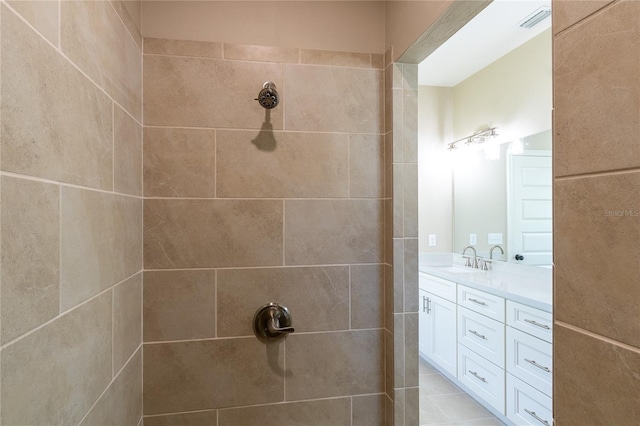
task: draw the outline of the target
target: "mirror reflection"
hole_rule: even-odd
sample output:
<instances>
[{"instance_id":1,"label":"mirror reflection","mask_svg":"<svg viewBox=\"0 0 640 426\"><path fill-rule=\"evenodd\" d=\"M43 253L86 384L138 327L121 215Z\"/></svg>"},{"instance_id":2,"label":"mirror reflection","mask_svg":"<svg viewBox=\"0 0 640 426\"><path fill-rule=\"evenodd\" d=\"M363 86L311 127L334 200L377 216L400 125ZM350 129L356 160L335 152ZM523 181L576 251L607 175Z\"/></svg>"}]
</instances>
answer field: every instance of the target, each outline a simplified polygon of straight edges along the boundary
<instances>
[{"instance_id":1,"label":"mirror reflection","mask_svg":"<svg viewBox=\"0 0 640 426\"><path fill-rule=\"evenodd\" d=\"M453 152L453 252L461 253L467 245L473 245L481 257L545 267L552 265L552 181L551 158L551 129L495 146L495 150L473 149L464 146Z\"/></svg>"}]
</instances>

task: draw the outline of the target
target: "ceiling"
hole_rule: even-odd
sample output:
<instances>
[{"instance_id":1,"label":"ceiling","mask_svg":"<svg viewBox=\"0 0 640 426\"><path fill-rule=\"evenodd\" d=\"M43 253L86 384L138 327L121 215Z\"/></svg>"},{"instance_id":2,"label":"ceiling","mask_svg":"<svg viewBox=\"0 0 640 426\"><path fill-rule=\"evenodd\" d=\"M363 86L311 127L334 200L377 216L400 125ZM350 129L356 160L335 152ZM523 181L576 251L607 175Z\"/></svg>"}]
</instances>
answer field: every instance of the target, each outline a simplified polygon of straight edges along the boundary
<instances>
[{"instance_id":1,"label":"ceiling","mask_svg":"<svg viewBox=\"0 0 640 426\"><path fill-rule=\"evenodd\" d=\"M551 26L551 17L547 18L531 29L524 29L519 27L519 23L535 11L544 6L551 7L551 0L495 0L428 57L419 66L419 85L453 87L542 32Z\"/></svg>"}]
</instances>

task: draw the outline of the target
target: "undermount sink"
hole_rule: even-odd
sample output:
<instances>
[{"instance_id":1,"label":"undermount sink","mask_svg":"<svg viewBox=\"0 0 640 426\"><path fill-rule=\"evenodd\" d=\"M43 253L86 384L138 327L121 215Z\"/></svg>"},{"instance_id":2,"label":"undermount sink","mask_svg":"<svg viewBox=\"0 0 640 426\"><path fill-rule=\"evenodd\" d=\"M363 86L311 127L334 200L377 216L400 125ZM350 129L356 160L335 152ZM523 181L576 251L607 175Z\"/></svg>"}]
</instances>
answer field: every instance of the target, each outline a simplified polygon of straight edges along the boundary
<instances>
[{"instance_id":1,"label":"undermount sink","mask_svg":"<svg viewBox=\"0 0 640 426\"><path fill-rule=\"evenodd\" d=\"M431 267L440 271L458 274L472 274L477 272L480 270L467 267L452 265L448 266L433 266Z\"/></svg>"}]
</instances>

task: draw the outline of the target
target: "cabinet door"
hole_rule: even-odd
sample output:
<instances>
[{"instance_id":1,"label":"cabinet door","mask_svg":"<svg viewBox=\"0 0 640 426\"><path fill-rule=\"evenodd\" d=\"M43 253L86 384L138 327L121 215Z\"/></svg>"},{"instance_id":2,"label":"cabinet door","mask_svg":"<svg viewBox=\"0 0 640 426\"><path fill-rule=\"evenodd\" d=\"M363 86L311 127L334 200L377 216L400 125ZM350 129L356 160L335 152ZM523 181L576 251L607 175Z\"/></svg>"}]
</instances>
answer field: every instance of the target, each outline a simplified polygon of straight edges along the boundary
<instances>
[{"instance_id":1,"label":"cabinet door","mask_svg":"<svg viewBox=\"0 0 640 426\"><path fill-rule=\"evenodd\" d=\"M425 350L427 357L456 378L457 366L456 356L457 352L456 325L456 304L434 295L430 293L426 293L427 298L425 327L426 331L426 345Z\"/></svg>"}]
</instances>

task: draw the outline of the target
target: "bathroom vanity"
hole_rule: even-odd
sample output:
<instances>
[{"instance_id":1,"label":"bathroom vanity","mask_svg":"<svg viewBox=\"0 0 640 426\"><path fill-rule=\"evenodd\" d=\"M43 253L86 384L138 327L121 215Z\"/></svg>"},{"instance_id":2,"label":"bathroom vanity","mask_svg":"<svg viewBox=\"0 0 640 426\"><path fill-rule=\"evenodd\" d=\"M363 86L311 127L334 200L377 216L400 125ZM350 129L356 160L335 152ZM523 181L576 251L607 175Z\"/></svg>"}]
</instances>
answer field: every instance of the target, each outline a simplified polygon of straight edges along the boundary
<instances>
[{"instance_id":1,"label":"bathroom vanity","mask_svg":"<svg viewBox=\"0 0 640 426\"><path fill-rule=\"evenodd\" d=\"M508 424L525 425L552 425L552 270L497 262L487 271L462 266L462 258L454 254L448 257L421 257L419 283L419 318L420 324L419 355Z\"/></svg>"}]
</instances>

